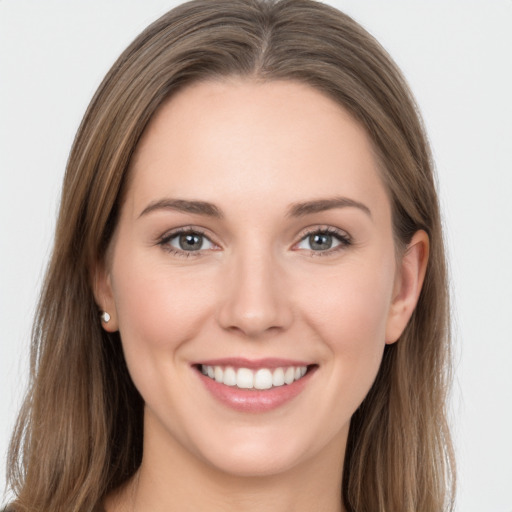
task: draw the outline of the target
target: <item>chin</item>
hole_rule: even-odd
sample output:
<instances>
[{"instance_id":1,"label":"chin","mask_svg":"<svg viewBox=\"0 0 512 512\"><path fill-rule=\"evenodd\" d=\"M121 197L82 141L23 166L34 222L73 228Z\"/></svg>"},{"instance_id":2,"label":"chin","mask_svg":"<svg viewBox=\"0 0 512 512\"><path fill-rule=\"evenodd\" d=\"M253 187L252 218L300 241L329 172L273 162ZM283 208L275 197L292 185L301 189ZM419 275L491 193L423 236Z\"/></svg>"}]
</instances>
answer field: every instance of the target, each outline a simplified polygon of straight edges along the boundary
<instances>
[{"instance_id":1,"label":"chin","mask_svg":"<svg viewBox=\"0 0 512 512\"><path fill-rule=\"evenodd\" d=\"M223 431L213 439L196 440L195 445L196 455L210 467L224 474L234 477L270 477L300 471L301 466L314 464L316 458L324 460L326 456L331 459L338 465L342 463L349 423L343 429L336 431L326 431L320 428L310 428L304 423L293 428L271 427L267 425L259 428L233 428L223 427ZM301 426L306 428L301 432Z\"/></svg>"},{"instance_id":2,"label":"chin","mask_svg":"<svg viewBox=\"0 0 512 512\"><path fill-rule=\"evenodd\" d=\"M205 461L212 467L218 471L233 477L257 478L275 476L286 473L298 467L308 459L304 452L300 452L294 447L282 446L278 449L273 449L268 446L261 443L252 442L245 445L232 445L226 449L203 455Z\"/></svg>"}]
</instances>

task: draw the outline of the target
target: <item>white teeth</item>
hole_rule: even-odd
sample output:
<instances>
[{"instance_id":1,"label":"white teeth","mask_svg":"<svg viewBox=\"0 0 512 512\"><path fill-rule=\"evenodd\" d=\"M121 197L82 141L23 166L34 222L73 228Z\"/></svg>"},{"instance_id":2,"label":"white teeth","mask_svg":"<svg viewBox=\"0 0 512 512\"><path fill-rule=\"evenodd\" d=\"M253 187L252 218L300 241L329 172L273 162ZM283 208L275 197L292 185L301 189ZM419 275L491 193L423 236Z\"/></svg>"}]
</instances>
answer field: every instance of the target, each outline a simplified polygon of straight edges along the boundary
<instances>
[{"instance_id":1,"label":"white teeth","mask_svg":"<svg viewBox=\"0 0 512 512\"><path fill-rule=\"evenodd\" d=\"M273 372L272 379L272 385L275 386L280 386L284 385L285 381L284 376L284 371L282 368L278 368Z\"/></svg>"},{"instance_id":2,"label":"white teeth","mask_svg":"<svg viewBox=\"0 0 512 512\"><path fill-rule=\"evenodd\" d=\"M237 387L244 389L250 389L254 387L254 372L249 369L244 368L240 368L237 372Z\"/></svg>"},{"instance_id":3,"label":"white teeth","mask_svg":"<svg viewBox=\"0 0 512 512\"><path fill-rule=\"evenodd\" d=\"M272 380L272 372L268 369L259 369L256 373L254 377L254 388L261 390L267 389L271 388L273 383Z\"/></svg>"},{"instance_id":4,"label":"white teeth","mask_svg":"<svg viewBox=\"0 0 512 512\"><path fill-rule=\"evenodd\" d=\"M226 385L231 386L235 386L237 383L236 373L235 371L232 367L228 367L224 369L223 382Z\"/></svg>"},{"instance_id":5,"label":"white teeth","mask_svg":"<svg viewBox=\"0 0 512 512\"><path fill-rule=\"evenodd\" d=\"M295 377L295 369L292 367L288 367L285 372L285 374L284 379L286 384L290 384L294 381Z\"/></svg>"},{"instance_id":6,"label":"white teeth","mask_svg":"<svg viewBox=\"0 0 512 512\"><path fill-rule=\"evenodd\" d=\"M236 370L232 367L201 365L200 369L201 373L218 382L228 386L236 386L242 389L250 389L265 390L274 387L278 387L291 384L295 381L300 379L307 373L307 366L293 367L280 367L272 370L267 368L261 368L257 370L253 370L245 368L239 368Z\"/></svg>"},{"instance_id":7,"label":"white teeth","mask_svg":"<svg viewBox=\"0 0 512 512\"><path fill-rule=\"evenodd\" d=\"M217 382L222 383L223 381L223 373L224 373L222 368L218 366L217 365L214 369L214 377Z\"/></svg>"}]
</instances>

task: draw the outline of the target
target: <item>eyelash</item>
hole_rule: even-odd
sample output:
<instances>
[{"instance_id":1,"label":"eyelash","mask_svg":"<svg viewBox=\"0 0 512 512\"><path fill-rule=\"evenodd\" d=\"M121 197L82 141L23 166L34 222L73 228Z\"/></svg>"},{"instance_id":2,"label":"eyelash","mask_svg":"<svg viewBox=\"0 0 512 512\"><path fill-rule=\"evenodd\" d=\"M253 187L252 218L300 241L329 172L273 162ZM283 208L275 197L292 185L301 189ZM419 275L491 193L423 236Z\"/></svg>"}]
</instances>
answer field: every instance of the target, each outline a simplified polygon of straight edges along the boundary
<instances>
[{"instance_id":1,"label":"eyelash","mask_svg":"<svg viewBox=\"0 0 512 512\"><path fill-rule=\"evenodd\" d=\"M337 240L340 244L332 248L317 251L305 249L313 256L326 256L331 255L352 245L352 240L345 232L332 227L315 227L307 230L303 233L299 241L292 246L295 247L312 235L327 235L331 236ZM181 235L198 235L209 241L212 245L216 245L206 234L202 229L193 227L184 227L175 230L162 236L158 241L157 245L161 246L164 250L174 255L181 257L196 257L202 255L205 250L187 251L176 248L170 245L170 241Z\"/></svg>"}]
</instances>

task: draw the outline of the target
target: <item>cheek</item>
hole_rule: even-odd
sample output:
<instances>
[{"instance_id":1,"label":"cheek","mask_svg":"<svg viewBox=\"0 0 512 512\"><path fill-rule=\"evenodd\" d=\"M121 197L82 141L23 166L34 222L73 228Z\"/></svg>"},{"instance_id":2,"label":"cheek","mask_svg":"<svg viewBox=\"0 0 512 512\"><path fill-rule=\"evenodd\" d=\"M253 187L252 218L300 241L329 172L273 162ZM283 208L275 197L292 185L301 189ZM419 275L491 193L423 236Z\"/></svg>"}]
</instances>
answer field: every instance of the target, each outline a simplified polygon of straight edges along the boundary
<instances>
[{"instance_id":1,"label":"cheek","mask_svg":"<svg viewBox=\"0 0 512 512\"><path fill-rule=\"evenodd\" d=\"M176 350L181 344L193 338L204 322L211 314L211 290L206 276L199 276L191 281L190 272L163 264L154 264L135 257L130 260L119 261L112 279L112 283L119 322L119 328L127 361L132 358L139 366L144 358L159 358L162 353Z\"/></svg>"},{"instance_id":2,"label":"cheek","mask_svg":"<svg viewBox=\"0 0 512 512\"><path fill-rule=\"evenodd\" d=\"M345 390L352 390L356 402L362 400L373 382L379 368L385 344L386 327L392 296L394 277L394 259L392 255L386 262L373 265L347 265L325 279L325 287L315 287L305 308L309 323L326 345L326 362L330 361L334 379L342 379Z\"/></svg>"},{"instance_id":3,"label":"cheek","mask_svg":"<svg viewBox=\"0 0 512 512\"><path fill-rule=\"evenodd\" d=\"M348 265L327 276L322 286L309 287L314 291L311 295L308 307L311 319L315 319L316 324L330 331L328 338L336 345L340 344L357 345L375 342L384 343L385 329L388 315L390 309L394 278L394 270L393 261L373 265Z\"/></svg>"}]
</instances>

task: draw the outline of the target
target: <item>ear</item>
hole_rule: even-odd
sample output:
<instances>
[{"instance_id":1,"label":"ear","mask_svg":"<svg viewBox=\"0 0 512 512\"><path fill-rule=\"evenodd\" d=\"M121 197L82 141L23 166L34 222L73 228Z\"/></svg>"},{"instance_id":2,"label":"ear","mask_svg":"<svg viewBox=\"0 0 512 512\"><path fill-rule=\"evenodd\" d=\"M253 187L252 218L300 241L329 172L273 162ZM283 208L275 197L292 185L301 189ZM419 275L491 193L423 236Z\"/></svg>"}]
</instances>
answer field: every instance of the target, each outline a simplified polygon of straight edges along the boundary
<instances>
[{"instance_id":1,"label":"ear","mask_svg":"<svg viewBox=\"0 0 512 512\"><path fill-rule=\"evenodd\" d=\"M397 341L404 330L415 309L421 290L425 276L429 253L429 239L427 234L424 230L420 230L415 233L407 247L402 257L398 267L394 286L393 297L389 313L386 329L386 343L391 344Z\"/></svg>"},{"instance_id":2,"label":"ear","mask_svg":"<svg viewBox=\"0 0 512 512\"><path fill-rule=\"evenodd\" d=\"M118 330L118 319L111 282L111 275L103 262L98 262L94 267L92 279L93 281L93 291L96 303L100 309L101 313L106 312L110 317L107 323L102 316L100 319L103 329L109 332L114 332Z\"/></svg>"}]
</instances>

